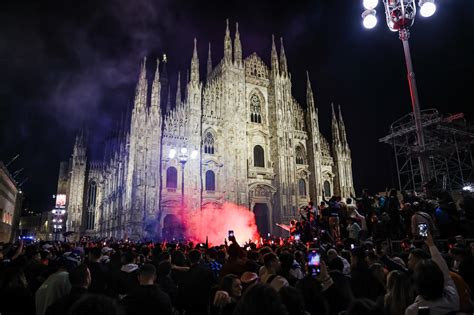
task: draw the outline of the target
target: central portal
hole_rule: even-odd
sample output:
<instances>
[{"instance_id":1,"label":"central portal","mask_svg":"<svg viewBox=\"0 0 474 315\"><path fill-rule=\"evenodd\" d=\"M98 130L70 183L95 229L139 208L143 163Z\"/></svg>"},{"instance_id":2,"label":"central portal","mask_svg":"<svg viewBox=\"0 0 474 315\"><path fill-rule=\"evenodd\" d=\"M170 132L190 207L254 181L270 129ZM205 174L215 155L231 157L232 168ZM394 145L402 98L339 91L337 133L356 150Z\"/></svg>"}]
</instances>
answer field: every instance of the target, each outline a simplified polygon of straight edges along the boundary
<instances>
[{"instance_id":1,"label":"central portal","mask_svg":"<svg viewBox=\"0 0 474 315\"><path fill-rule=\"evenodd\" d=\"M256 203L253 209L253 211L255 215L257 227L260 234L261 235L265 237L270 233L269 224L269 218L268 214L269 210L267 204L265 203Z\"/></svg>"}]
</instances>

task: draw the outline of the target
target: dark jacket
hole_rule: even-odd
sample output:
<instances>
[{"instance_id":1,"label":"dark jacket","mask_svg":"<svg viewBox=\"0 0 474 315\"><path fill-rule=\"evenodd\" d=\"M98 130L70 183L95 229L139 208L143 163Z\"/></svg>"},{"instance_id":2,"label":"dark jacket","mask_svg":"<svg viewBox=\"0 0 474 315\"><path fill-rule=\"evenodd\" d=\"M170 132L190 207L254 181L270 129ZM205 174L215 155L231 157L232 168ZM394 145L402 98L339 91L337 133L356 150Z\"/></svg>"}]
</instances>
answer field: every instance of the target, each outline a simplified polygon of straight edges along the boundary
<instances>
[{"instance_id":1,"label":"dark jacket","mask_svg":"<svg viewBox=\"0 0 474 315\"><path fill-rule=\"evenodd\" d=\"M186 314L207 314L209 310L209 304L211 292L211 289L214 283L212 271L200 265L194 265L187 271L183 281L179 286L178 299L180 308L186 311Z\"/></svg>"},{"instance_id":2,"label":"dark jacket","mask_svg":"<svg viewBox=\"0 0 474 315\"><path fill-rule=\"evenodd\" d=\"M87 289L83 288L76 287L72 287L72 288L69 294L64 296L60 298L47 308L45 315L60 315L67 314L72 305L82 296L87 293Z\"/></svg>"},{"instance_id":3,"label":"dark jacket","mask_svg":"<svg viewBox=\"0 0 474 315\"><path fill-rule=\"evenodd\" d=\"M370 269L367 266L355 267L351 272L351 278L350 282L353 294L355 298L365 298L370 299L375 302L379 296L384 294L384 287L377 279Z\"/></svg>"},{"instance_id":4,"label":"dark jacket","mask_svg":"<svg viewBox=\"0 0 474 315\"><path fill-rule=\"evenodd\" d=\"M158 283L159 288L165 292L170 298L173 305L176 305L178 296L178 289L177 285L173 279L169 276L159 276L157 281Z\"/></svg>"},{"instance_id":5,"label":"dark jacket","mask_svg":"<svg viewBox=\"0 0 474 315\"><path fill-rule=\"evenodd\" d=\"M136 315L154 314L173 315L173 310L169 296L165 293L156 285L141 285L132 291L121 301L126 311L127 315Z\"/></svg>"},{"instance_id":6,"label":"dark jacket","mask_svg":"<svg viewBox=\"0 0 474 315\"><path fill-rule=\"evenodd\" d=\"M126 295L133 290L139 286L137 275L138 275L138 266L133 264L129 264L127 265L123 265L120 270L117 270L109 274L109 284L108 282L109 293L114 297Z\"/></svg>"},{"instance_id":7,"label":"dark jacket","mask_svg":"<svg viewBox=\"0 0 474 315\"><path fill-rule=\"evenodd\" d=\"M91 280L92 278L91 284L89 288L89 292L92 293L104 294L107 288L107 268L102 264L98 262L90 262L88 263L87 264L88 268L91 274Z\"/></svg>"},{"instance_id":8,"label":"dark jacket","mask_svg":"<svg viewBox=\"0 0 474 315\"><path fill-rule=\"evenodd\" d=\"M3 315L24 315L35 314L35 308L34 297L30 290L26 288L16 288L14 289L7 289L0 291L0 313Z\"/></svg>"}]
</instances>

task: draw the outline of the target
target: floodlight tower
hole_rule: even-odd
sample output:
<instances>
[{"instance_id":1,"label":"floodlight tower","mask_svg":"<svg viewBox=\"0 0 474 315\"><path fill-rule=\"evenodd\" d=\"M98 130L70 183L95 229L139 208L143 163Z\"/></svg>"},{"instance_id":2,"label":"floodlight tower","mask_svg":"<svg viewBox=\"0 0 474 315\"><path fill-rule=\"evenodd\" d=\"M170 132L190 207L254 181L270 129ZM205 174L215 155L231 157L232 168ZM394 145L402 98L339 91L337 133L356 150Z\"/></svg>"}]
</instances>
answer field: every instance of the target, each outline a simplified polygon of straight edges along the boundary
<instances>
[{"instance_id":1,"label":"floodlight tower","mask_svg":"<svg viewBox=\"0 0 474 315\"><path fill-rule=\"evenodd\" d=\"M415 0L383 0L387 26L392 32L398 32L403 45L406 63L408 80L411 98L413 115L417 138L417 153L420 166L420 175L423 184L427 184L431 178L428 158L425 153L425 145L423 129L421 122L419 102L414 70L413 69L409 45L409 38L410 34L409 30L414 23L416 15L416 7ZM363 5L366 10L362 13L363 23L364 27L368 29L375 27L377 23L376 12L375 8L378 6L378 0L363 0ZM419 0L420 14L424 17L429 17L435 13L436 9L435 0Z\"/></svg>"}]
</instances>

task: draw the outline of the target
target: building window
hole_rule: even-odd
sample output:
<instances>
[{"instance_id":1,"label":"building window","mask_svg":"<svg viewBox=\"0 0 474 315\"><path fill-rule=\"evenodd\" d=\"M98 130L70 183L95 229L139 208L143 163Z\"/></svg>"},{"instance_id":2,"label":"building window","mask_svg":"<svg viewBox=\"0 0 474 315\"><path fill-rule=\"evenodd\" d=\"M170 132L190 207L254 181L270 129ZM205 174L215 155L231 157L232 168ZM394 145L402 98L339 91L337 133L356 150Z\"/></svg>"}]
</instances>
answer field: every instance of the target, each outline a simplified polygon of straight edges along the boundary
<instances>
[{"instance_id":1,"label":"building window","mask_svg":"<svg viewBox=\"0 0 474 315\"><path fill-rule=\"evenodd\" d=\"M250 102L250 118L251 122L257 123L261 123L262 122L261 113L261 105L260 98L255 94L254 93L251 97Z\"/></svg>"},{"instance_id":2,"label":"building window","mask_svg":"<svg viewBox=\"0 0 474 315\"><path fill-rule=\"evenodd\" d=\"M206 173L205 180L205 185L206 191L215 191L215 174L212 170L208 170Z\"/></svg>"},{"instance_id":3,"label":"building window","mask_svg":"<svg viewBox=\"0 0 474 315\"><path fill-rule=\"evenodd\" d=\"M89 185L88 193L88 197L87 204L89 208L92 207L94 208L96 205L97 188L97 184L95 181L91 181Z\"/></svg>"},{"instance_id":4,"label":"building window","mask_svg":"<svg viewBox=\"0 0 474 315\"><path fill-rule=\"evenodd\" d=\"M304 179L299 179L298 185L299 187L299 195L302 196L306 196L306 183Z\"/></svg>"},{"instance_id":5,"label":"building window","mask_svg":"<svg viewBox=\"0 0 474 315\"><path fill-rule=\"evenodd\" d=\"M297 146L295 150L296 160L296 164L305 164L305 158L304 151L301 146Z\"/></svg>"},{"instance_id":6,"label":"building window","mask_svg":"<svg viewBox=\"0 0 474 315\"><path fill-rule=\"evenodd\" d=\"M94 229L95 219L95 212L97 193L97 185L96 181L91 181L89 184L87 202L87 210L86 225L86 229L90 230Z\"/></svg>"},{"instance_id":7,"label":"building window","mask_svg":"<svg viewBox=\"0 0 474 315\"><path fill-rule=\"evenodd\" d=\"M177 187L177 169L174 167L169 167L167 170L166 183L166 187L168 188L172 188L176 189Z\"/></svg>"},{"instance_id":8,"label":"building window","mask_svg":"<svg viewBox=\"0 0 474 315\"><path fill-rule=\"evenodd\" d=\"M215 151L214 147L214 143L215 143L213 134L211 132L207 132L205 136L203 146L204 144L204 153L213 155Z\"/></svg>"},{"instance_id":9,"label":"building window","mask_svg":"<svg viewBox=\"0 0 474 315\"><path fill-rule=\"evenodd\" d=\"M324 183L324 192L326 197L330 197L331 195L331 189L329 181L326 180Z\"/></svg>"},{"instance_id":10,"label":"building window","mask_svg":"<svg viewBox=\"0 0 474 315\"><path fill-rule=\"evenodd\" d=\"M265 167L265 165L264 160L265 162L264 155L264 150L260 145L256 145L254 148L253 152L254 154L254 166L257 167Z\"/></svg>"}]
</instances>

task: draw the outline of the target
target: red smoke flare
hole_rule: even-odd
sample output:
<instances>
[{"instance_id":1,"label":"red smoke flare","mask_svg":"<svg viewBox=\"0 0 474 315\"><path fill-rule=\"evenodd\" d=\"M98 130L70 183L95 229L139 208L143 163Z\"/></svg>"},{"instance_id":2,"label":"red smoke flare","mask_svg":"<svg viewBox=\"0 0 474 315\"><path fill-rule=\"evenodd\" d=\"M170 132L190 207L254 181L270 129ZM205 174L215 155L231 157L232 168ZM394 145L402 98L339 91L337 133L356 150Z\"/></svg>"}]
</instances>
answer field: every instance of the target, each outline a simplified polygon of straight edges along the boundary
<instances>
[{"instance_id":1,"label":"red smoke flare","mask_svg":"<svg viewBox=\"0 0 474 315\"><path fill-rule=\"evenodd\" d=\"M211 204L206 205L200 210L196 210L192 212L193 215L188 216L185 223L187 239L194 241L204 243L207 236L209 244L216 245L224 244L224 239L228 237L228 231L233 229L235 237L240 245L242 245L250 240L254 241L260 238L257 228L254 213L247 208L230 203L224 203L222 207L217 207Z\"/></svg>"}]
</instances>

